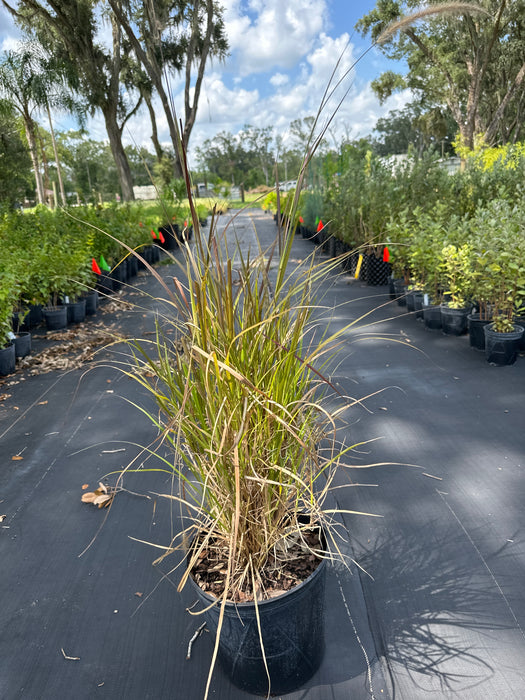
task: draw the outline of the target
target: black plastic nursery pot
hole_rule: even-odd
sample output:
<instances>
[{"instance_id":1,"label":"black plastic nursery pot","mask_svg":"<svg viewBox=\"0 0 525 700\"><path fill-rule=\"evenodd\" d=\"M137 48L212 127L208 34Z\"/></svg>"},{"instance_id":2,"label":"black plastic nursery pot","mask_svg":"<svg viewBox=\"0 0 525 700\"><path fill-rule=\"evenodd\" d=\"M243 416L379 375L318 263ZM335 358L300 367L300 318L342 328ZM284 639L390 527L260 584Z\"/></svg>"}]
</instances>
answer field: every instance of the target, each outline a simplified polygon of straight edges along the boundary
<instances>
[{"instance_id":1,"label":"black plastic nursery pot","mask_svg":"<svg viewBox=\"0 0 525 700\"><path fill-rule=\"evenodd\" d=\"M63 306L44 308L42 312L44 317L46 328L49 331L63 330L67 328L67 323L68 313L67 306Z\"/></svg>"},{"instance_id":2,"label":"black plastic nursery pot","mask_svg":"<svg viewBox=\"0 0 525 700\"><path fill-rule=\"evenodd\" d=\"M85 311L86 315L94 315L98 308L99 298L97 290L93 290L85 295L84 299L86 304Z\"/></svg>"},{"instance_id":3,"label":"black plastic nursery pot","mask_svg":"<svg viewBox=\"0 0 525 700\"><path fill-rule=\"evenodd\" d=\"M353 276L355 272L358 259L358 253L352 252L350 248L347 244L343 244L343 253L346 253L346 257L343 259L342 266L343 271Z\"/></svg>"},{"instance_id":4,"label":"black plastic nursery pot","mask_svg":"<svg viewBox=\"0 0 525 700\"><path fill-rule=\"evenodd\" d=\"M161 247L155 244L153 245L152 246L152 263L156 263L160 261L161 257Z\"/></svg>"},{"instance_id":5,"label":"black plastic nursery pot","mask_svg":"<svg viewBox=\"0 0 525 700\"><path fill-rule=\"evenodd\" d=\"M406 306L406 293L407 289L404 278L394 279L393 283L394 285L394 294L396 299L399 306Z\"/></svg>"},{"instance_id":6,"label":"black plastic nursery pot","mask_svg":"<svg viewBox=\"0 0 525 700\"><path fill-rule=\"evenodd\" d=\"M165 242L160 245L166 250L174 250L178 249L179 245L181 232L179 226L174 223L172 224L166 224L158 228L160 234L162 234Z\"/></svg>"},{"instance_id":7,"label":"black plastic nursery pot","mask_svg":"<svg viewBox=\"0 0 525 700\"><path fill-rule=\"evenodd\" d=\"M109 274L112 281L112 285L113 291L117 291L121 289L122 285L127 279L127 274L122 265L118 265L117 267L113 268Z\"/></svg>"},{"instance_id":8,"label":"black plastic nursery pot","mask_svg":"<svg viewBox=\"0 0 525 700\"><path fill-rule=\"evenodd\" d=\"M86 317L86 299L82 299L66 304L67 310L67 322L70 324L76 323L80 323L84 321Z\"/></svg>"},{"instance_id":9,"label":"black plastic nursery pot","mask_svg":"<svg viewBox=\"0 0 525 700\"><path fill-rule=\"evenodd\" d=\"M394 285L395 281L394 276L390 275L388 280L389 290L389 296L391 300L396 300L395 287Z\"/></svg>"},{"instance_id":10,"label":"black plastic nursery pot","mask_svg":"<svg viewBox=\"0 0 525 700\"><path fill-rule=\"evenodd\" d=\"M0 349L0 376L6 376L14 372L16 368L16 362L15 347L13 343L12 343L7 346Z\"/></svg>"},{"instance_id":11,"label":"black plastic nursery pot","mask_svg":"<svg viewBox=\"0 0 525 700\"><path fill-rule=\"evenodd\" d=\"M30 305L26 314L25 315L18 312L13 312L13 329L14 333L30 331L33 328L39 325L43 320L42 309L42 305ZM20 319L23 315L23 320Z\"/></svg>"},{"instance_id":12,"label":"black plastic nursery pot","mask_svg":"<svg viewBox=\"0 0 525 700\"><path fill-rule=\"evenodd\" d=\"M127 258L128 272L128 278L137 276L138 271L138 262L137 258L133 255L131 255Z\"/></svg>"},{"instance_id":13,"label":"black plastic nursery pot","mask_svg":"<svg viewBox=\"0 0 525 700\"><path fill-rule=\"evenodd\" d=\"M31 354L31 334L28 332L19 332L15 337L13 341L13 345L15 349L15 355L16 359L20 359L27 356Z\"/></svg>"},{"instance_id":14,"label":"black plastic nursery pot","mask_svg":"<svg viewBox=\"0 0 525 700\"><path fill-rule=\"evenodd\" d=\"M113 293L114 289L111 273L103 272L97 276L97 282L96 289L103 295L108 295Z\"/></svg>"},{"instance_id":15,"label":"black plastic nursery pot","mask_svg":"<svg viewBox=\"0 0 525 700\"><path fill-rule=\"evenodd\" d=\"M472 313L467 315L469 339L469 343L472 348L483 351L485 350L485 338L484 327L490 323L490 319L481 319L479 313Z\"/></svg>"},{"instance_id":16,"label":"black plastic nursery pot","mask_svg":"<svg viewBox=\"0 0 525 700\"><path fill-rule=\"evenodd\" d=\"M422 308L424 323L425 327L432 330L437 330L442 328L441 314L442 310L440 305L427 305L423 303Z\"/></svg>"},{"instance_id":17,"label":"black plastic nursery pot","mask_svg":"<svg viewBox=\"0 0 525 700\"><path fill-rule=\"evenodd\" d=\"M323 559L308 579L286 593L274 598L256 603L226 603L218 650L219 663L234 685L252 694L264 696L268 695L268 679L264 662L265 657L271 681L270 695L285 694L301 687L319 669L324 653L324 596L327 562ZM204 608L208 608L203 614L211 633L216 633L220 616L221 601L205 592L190 578L191 584ZM264 658L261 649L257 613L259 617L264 650Z\"/></svg>"},{"instance_id":18,"label":"black plastic nursery pot","mask_svg":"<svg viewBox=\"0 0 525 700\"><path fill-rule=\"evenodd\" d=\"M414 290L412 290L407 292L406 297L406 302L407 312L414 312L415 310L415 296L417 292Z\"/></svg>"},{"instance_id":19,"label":"black plastic nursery pot","mask_svg":"<svg viewBox=\"0 0 525 700\"><path fill-rule=\"evenodd\" d=\"M493 324L488 324L484 327L485 339L485 350L486 358L489 363L501 366L510 365L515 362L524 331L524 327L518 325L514 325L514 331L503 333L498 332L493 329Z\"/></svg>"},{"instance_id":20,"label":"black plastic nursery pot","mask_svg":"<svg viewBox=\"0 0 525 700\"><path fill-rule=\"evenodd\" d=\"M423 312L423 308L424 296L422 292L413 292L412 294L415 314L415 319L423 321L424 319Z\"/></svg>"},{"instance_id":21,"label":"black plastic nursery pot","mask_svg":"<svg viewBox=\"0 0 525 700\"><path fill-rule=\"evenodd\" d=\"M450 335L459 336L467 333L468 329L468 316L471 308L451 308L446 305L441 305L441 320L443 333Z\"/></svg>"},{"instance_id":22,"label":"black plastic nursery pot","mask_svg":"<svg viewBox=\"0 0 525 700\"><path fill-rule=\"evenodd\" d=\"M513 322L516 324L525 328L525 316L518 316L513 318ZM524 332L520 340L519 345L519 351L521 352L525 351L525 332Z\"/></svg>"}]
</instances>

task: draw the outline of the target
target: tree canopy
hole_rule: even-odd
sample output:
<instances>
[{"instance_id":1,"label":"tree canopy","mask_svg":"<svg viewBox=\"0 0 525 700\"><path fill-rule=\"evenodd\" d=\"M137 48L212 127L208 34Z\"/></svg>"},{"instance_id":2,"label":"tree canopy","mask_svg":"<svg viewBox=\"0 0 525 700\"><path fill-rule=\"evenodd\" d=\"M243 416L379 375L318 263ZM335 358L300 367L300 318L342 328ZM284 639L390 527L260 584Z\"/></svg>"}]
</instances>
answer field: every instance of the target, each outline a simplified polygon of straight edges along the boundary
<instances>
[{"instance_id":1,"label":"tree canopy","mask_svg":"<svg viewBox=\"0 0 525 700\"><path fill-rule=\"evenodd\" d=\"M24 127L20 122L20 118L9 101L0 100L0 203L12 206L23 201L31 188L31 163L27 148L21 136Z\"/></svg>"},{"instance_id":2,"label":"tree canopy","mask_svg":"<svg viewBox=\"0 0 525 700\"><path fill-rule=\"evenodd\" d=\"M523 136L523 114L525 106L525 0L480 0L476 3L447 3L448 11L439 0L429 0L427 10L420 10L420 0L377 0L376 7L358 22L357 27L362 34L370 34L374 41L380 41L379 47L387 57L407 62L404 74L388 70L372 83L375 91L382 101L399 89L410 88L431 107L447 106L457 125L463 143L471 149L474 144L474 136L482 134L488 143L516 141ZM404 23L402 19L414 12L418 20ZM396 31L389 32L388 27L397 21L401 22Z\"/></svg>"}]
</instances>

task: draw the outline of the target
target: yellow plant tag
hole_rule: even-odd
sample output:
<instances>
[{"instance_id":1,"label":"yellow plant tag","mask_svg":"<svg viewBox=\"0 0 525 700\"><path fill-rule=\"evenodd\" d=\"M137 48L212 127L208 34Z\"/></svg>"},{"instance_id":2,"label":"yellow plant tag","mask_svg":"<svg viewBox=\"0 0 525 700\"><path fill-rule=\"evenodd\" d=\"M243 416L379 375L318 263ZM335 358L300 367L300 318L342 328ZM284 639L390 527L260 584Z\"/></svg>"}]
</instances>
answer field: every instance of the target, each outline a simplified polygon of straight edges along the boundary
<instances>
[{"instance_id":1,"label":"yellow plant tag","mask_svg":"<svg viewBox=\"0 0 525 700\"><path fill-rule=\"evenodd\" d=\"M355 275L355 279L358 279L359 277L361 267L363 260L363 256L361 253L358 258L358 261L356 266Z\"/></svg>"}]
</instances>

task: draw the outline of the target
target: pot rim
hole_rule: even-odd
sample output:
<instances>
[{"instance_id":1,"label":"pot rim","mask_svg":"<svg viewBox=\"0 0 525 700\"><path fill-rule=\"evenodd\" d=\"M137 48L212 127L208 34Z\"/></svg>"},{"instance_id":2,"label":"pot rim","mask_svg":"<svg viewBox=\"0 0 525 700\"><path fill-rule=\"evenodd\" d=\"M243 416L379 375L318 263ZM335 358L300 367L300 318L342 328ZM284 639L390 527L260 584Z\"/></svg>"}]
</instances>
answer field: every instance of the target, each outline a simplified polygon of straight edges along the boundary
<instances>
[{"instance_id":1,"label":"pot rim","mask_svg":"<svg viewBox=\"0 0 525 700\"><path fill-rule=\"evenodd\" d=\"M506 332L502 332L494 330L493 326L493 322L490 322L483 330L488 331L503 338L511 338L511 336L521 333L522 335L525 329L523 326L517 324L513 324L513 330Z\"/></svg>"},{"instance_id":2,"label":"pot rim","mask_svg":"<svg viewBox=\"0 0 525 700\"><path fill-rule=\"evenodd\" d=\"M329 557L321 557L319 563L313 572L305 579L290 589L276 596L262 600L257 600L257 608L270 604L275 604L286 599L303 588L326 568ZM193 587L198 590L199 594L211 604L215 604L222 605L222 597L217 597L202 589L197 583L190 572L189 579ZM234 609L238 608L247 610L255 607L255 601L234 602L230 600L226 600L226 609Z\"/></svg>"}]
</instances>

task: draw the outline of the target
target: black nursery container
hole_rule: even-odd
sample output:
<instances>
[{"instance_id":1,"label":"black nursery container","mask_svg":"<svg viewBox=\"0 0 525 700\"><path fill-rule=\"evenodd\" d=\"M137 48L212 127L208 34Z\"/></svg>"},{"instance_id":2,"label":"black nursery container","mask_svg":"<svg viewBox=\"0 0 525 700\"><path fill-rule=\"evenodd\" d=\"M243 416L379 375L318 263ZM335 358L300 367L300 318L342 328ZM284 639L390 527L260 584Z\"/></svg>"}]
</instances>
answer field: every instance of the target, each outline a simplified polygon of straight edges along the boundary
<instances>
[{"instance_id":1,"label":"black nursery container","mask_svg":"<svg viewBox=\"0 0 525 700\"><path fill-rule=\"evenodd\" d=\"M485 339L485 350L486 358L488 362L499 366L510 365L515 362L524 330L522 326L514 325L514 331L503 333L495 331L492 324L489 324L484 327Z\"/></svg>"},{"instance_id":2,"label":"black nursery container","mask_svg":"<svg viewBox=\"0 0 525 700\"><path fill-rule=\"evenodd\" d=\"M423 311L423 307L424 297L423 292L417 291L412 293L415 315L416 320L424 321Z\"/></svg>"},{"instance_id":3,"label":"black nursery container","mask_svg":"<svg viewBox=\"0 0 525 700\"><path fill-rule=\"evenodd\" d=\"M15 349L15 355L16 359L20 359L27 356L31 353L31 332L19 332L13 340L13 344Z\"/></svg>"},{"instance_id":4,"label":"black nursery container","mask_svg":"<svg viewBox=\"0 0 525 700\"><path fill-rule=\"evenodd\" d=\"M63 330L67 328L67 323L68 313L67 306L50 307L43 309L44 320L45 320L47 330L50 331Z\"/></svg>"},{"instance_id":5,"label":"black nursery container","mask_svg":"<svg viewBox=\"0 0 525 700\"><path fill-rule=\"evenodd\" d=\"M459 336L467 333L468 329L468 315L471 309L467 308L451 308L446 305L442 305L441 310L441 314L442 330L444 334Z\"/></svg>"},{"instance_id":6,"label":"black nursery container","mask_svg":"<svg viewBox=\"0 0 525 700\"><path fill-rule=\"evenodd\" d=\"M101 294L105 296L113 293L114 289L113 280L110 273L106 272L102 272L101 274L97 275L97 289Z\"/></svg>"},{"instance_id":7,"label":"black nursery container","mask_svg":"<svg viewBox=\"0 0 525 700\"><path fill-rule=\"evenodd\" d=\"M128 279L136 276L138 272L138 261L136 257L132 254L127 258L128 272Z\"/></svg>"},{"instance_id":8,"label":"black nursery container","mask_svg":"<svg viewBox=\"0 0 525 700\"><path fill-rule=\"evenodd\" d=\"M67 308L67 322L70 324L76 323L80 323L84 321L86 317L86 299L85 298L66 304Z\"/></svg>"},{"instance_id":9,"label":"black nursery container","mask_svg":"<svg viewBox=\"0 0 525 700\"><path fill-rule=\"evenodd\" d=\"M43 321L42 306L40 305L30 305L28 310L25 315L18 312L13 312L13 333L26 332L39 325Z\"/></svg>"},{"instance_id":10,"label":"black nursery container","mask_svg":"<svg viewBox=\"0 0 525 700\"><path fill-rule=\"evenodd\" d=\"M406 306L407 302L406 300L407 286L403 277L398 279L394 279L394 289L395 297L399 306Z\"/></svg>"},{"instance_id":11,"label":"black nursery container","mask_svg":"<svg viewBox=\"0 0 525 700\"><path fill-rule=\"evenodd\" d=\"M437 330L442 328L441 313L441 305L424 304L423 302L422 308L424 323L425 327L432 330Z\"/></svg>"},{"instance_id":12,"label":"black nursery container","mask_svg":"<svg viewBox=\"0 0 525 700\"><path fill-rule=\"evenodd\" d=\"M162 247L166 250L176 250L179 246L180 239L181 234L179 226L174 223L172 224L166 224L158 228L160 235L161 233L164 239L164 243L162 243Z\"/></svg>"},{"instance_id":13,"label":"black nursery container","mask_svg":"<svg viewBox=\"0 0 525 700\"><path fill-rule=\"evenodd\" d=\"M14 344L11 343L5 347L0 349L0 376L6 376L14 372L16 368L16 362L15 349Z\"/></svg>"},{"instance_id":14,"label":"black nursery container","mask_svg":"<svg viewBox=\"0 0 525 700\"><path fill-rule=\"evenodd\" d=\"M113 287L114 291L118 291L127 281L128 277L127 270L127 265L124 261L114 267L110 273L111 278L113 283Z\"/></svg>"},{"instance_id":15,"label":"black nursery container","mask_svg":"<svg viewBox=\"0 0 525 700\"><path fill-rule=\"evenodd\" d=\"M95 314L97 310L99 301L98 293L95 289L85 295L85 299L86 305L85 311L86 315L90 316Z\"/></svg>"},{"instance_id":16,"label":"black nursery container","mask_svg":"<svg viewBox=\"0 0 525 700\"><path fill-rule=\"evenodd\" d=\"M268 692L268 679L261 650L257 617L259 615L266 660L271 681L270 695L280 695L290 692L302 686L319 669L324 653L324 595L327 560L323 560L306 581L276 598L258 602L257 612L254 603L226 603L218 651L219 662L234 685L252 694L266 696ZM221 604L218 599L202 591L190 576L189 578L202 606L209 609L203 614L212 633L217 631Z\"/></svg>"},{"instance_id":17,"label":"black nursery container","mask_svg":"<svg viewBox=\"0 0 525 700\"><path fill-rule=\"evenodd\" d=\"M490 319L480 319L479 313L472 313L467 316L469 337L469 343L472 348L483 351L485 350L485 340L484 327L490 323Z\"/></svg>"}]
</instances>

